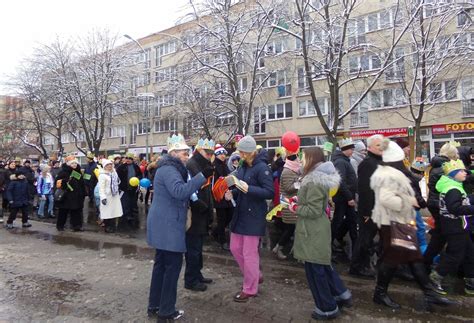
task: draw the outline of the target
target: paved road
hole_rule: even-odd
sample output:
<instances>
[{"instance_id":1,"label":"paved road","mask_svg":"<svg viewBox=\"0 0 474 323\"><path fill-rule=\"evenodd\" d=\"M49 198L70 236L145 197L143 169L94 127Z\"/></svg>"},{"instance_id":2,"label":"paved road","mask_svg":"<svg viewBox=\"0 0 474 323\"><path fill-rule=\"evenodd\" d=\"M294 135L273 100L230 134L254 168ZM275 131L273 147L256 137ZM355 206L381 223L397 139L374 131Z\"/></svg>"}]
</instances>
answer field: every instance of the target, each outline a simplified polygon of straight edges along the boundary
<instances>
[{"instance_id":1,"label":"paved road","mask_svg":"<svg viewBox=\"0 0 474 323\"><path fill-rule=\"evenodd\" d=\"M10 232L0 228L0 322L153 322L146 317L147 297L152 264L153 250L148 249L142 239L136 239L123 235L107 235L95 232L74 233L70 232L57 233L52 224L34 222L30 231L19 228ZM265 279L258 297L245 304L236 303L231 300L241 285L241 277L231 255L207 245L204 273L215 280L206 293L196 293L183 289L183 282L180 278L178 307L185 310L184 322L309 322L313 304L302 267L296 263L279 262L264 253L263 268ZM372 322L400 321L421 322L472 322L474 317L474 300L461 296L454 297L460 304L452 308L436 308L430 313L422 311L421 293L412 284L396 281L391 289L392 296L403 305L402 310L396 312L374 305L371 301L374 282L355 279L344 274L343 278L354 295L354 307L344 312L339 321Z\"/></svg>"}]
</instances>

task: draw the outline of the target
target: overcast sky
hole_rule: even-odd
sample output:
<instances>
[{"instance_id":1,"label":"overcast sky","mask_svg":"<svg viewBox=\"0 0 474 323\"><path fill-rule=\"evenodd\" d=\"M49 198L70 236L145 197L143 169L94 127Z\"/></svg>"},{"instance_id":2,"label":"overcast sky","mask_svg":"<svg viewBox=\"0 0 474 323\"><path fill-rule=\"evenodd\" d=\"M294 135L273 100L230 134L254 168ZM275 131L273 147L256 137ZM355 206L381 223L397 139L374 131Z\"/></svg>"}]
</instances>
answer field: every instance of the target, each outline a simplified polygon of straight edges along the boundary
<instances>
[{"instance_id":1,"label":"overcast sky","mask_svg":"<svg viewBox=\"0 0 474 323\"><path fill-rule=\"evenodd\" d=\"M175 25L176 21L186 13L185 7L188 2L187 0L137 0L133 1L119 0L4 0L0 2L0 40L2 44L0 54L0 94L7 94L7 90L3 85L8 75L12 75L22 59L31 54L33 48L39 44L49 43L58 36L65 37L85 34L94 28L107 28L119 34L128 34L136 39Z\"/></svg>"}]
</instances>

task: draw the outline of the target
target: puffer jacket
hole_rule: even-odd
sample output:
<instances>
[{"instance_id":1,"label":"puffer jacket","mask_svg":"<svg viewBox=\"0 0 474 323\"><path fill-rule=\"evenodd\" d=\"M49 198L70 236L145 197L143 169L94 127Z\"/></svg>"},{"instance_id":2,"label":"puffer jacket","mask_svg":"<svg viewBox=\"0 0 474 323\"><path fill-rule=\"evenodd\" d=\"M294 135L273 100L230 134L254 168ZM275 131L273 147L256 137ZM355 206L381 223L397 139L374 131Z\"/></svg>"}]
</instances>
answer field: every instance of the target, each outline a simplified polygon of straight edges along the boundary
<instances>
[{"instance_id":1,"label":"puffer jacket","mask_svg":"<svg viewBox=\"0 0 474 323\"><path fill-rule=\"evenodd\" d=\"M412 199L415 195L410 181L401 171L389 166L378 166L370 181L370 185L375 194L375 205L372 212L372 220L380 228L382 225L387 226L393 221L405 224L415 220L415 211L412 205Z\"/></svg>"},{"instance_id":2,"label":"puffer jacket","mask_svg":"<svg viewBox=\"0 0 474 323\"><path fill-rule=\"evenodd\" d=\"M6 196L9 202L13 202L8 205L14 208L20 208L29 205L29 184L25 175L11 175L9 184L6 192Z\"/></svg>"},{"instance_id":3,"label":"puffer jacket","mask_svg":"<svg viewBox=\"0 0 474 323\"><path fill-rule=\"evenodd\" d=\"M339 188L337 193L333 198L333 200L336 204L340 202L347 202L351 200L355 199L355 195L357 191L357 176L352 165L351 166L350 158L344 155L342 151L335 151L332 157L332 161L336 169L341 176L341 180Z\"/></svg>"},{"instance_id":4,"label":"puffer jacket","mask_svg":"<svg viewBox=\"0 0 474 323\"><path fill-rule=\"evenodd\" d=\"M300 174L293 171L285 167L282 172L280 182L280 193L286 198L290 198L297 195L299 186L299 180ZM288 208L284 208L282 211L282 222L289 224L295 224L297 219L296 214L290 212Z\"/></svg>"},{"instance_id":5,"label":"puffer jacket","mask_svg":"<svg viewBox=\"0 0 474 323\"><path fill-rule=\"evenodd\" d=\"M439 155L441 156L436 156L432 159L431 164L431 170L429 174L429 178L428 187L429 191L428 196L428 202L427 200L428 207L439 211L439 193L436 189L436 184L443 174L442 166L444 163L450 161L448 157Z\"/></svg>"},{"instance_id":6,"label":"puffer jacket","mask_svg":"<svg viewBox=\"0 0 474 323\"><path fill-rule=\"evenodd\" d=\"M244 163L237 169L236 176L239 179L245 181L248 185L248 193L241 192L236 189L233 190L236 206L232 220L230 224L230 228L231 232L242 235L257 236L264 236L266 228L266 215L268 210L266 200L271 200L274 195L274 190L272 173L267 161L267 151L264 148L255 158L251 167Z\"/></svg>"}]
</instances>

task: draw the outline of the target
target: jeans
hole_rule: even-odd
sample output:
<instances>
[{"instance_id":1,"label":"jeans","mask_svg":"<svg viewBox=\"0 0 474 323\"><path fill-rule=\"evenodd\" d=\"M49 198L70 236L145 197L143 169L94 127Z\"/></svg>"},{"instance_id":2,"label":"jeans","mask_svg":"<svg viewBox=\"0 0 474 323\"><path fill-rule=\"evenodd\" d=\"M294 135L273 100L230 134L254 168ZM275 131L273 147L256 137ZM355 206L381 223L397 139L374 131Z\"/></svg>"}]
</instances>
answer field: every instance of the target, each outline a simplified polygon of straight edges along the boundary
<instances>
[{"instance_id":1,"label":"jeans","mask_svg":"<svg viewBox=\"0 0 474 323\"><path fill-rule=\"evenodd\" d=\"M203 246L203 236L196 234L186 234L186 247L187 251L185 254L186 265L184 278L186 287L192 287L199 283L203 277L201 273L201 270L203 267L202 250Z\"/></svg>"},{"instance_id":2,"label":"jeans","mask_svg":"<svg viewBox=\"0 0 474 323\"><path fill-rule=\"evenodd\" d=\"M427 243L425 234L426 230L424 221L420 211L418 210L417 209L416 214L417 238L418 242L422 255L425 251L427 247Z\"/></svg>"},{"instance_id":3,"label":"jeans","mask_svg":"<svg viewBox=\"0 0 474 323\"><path fill-rule=\"evenodd\" d=\"M157 249L154 262L151 281L149 297L148 309L159 309L159 315L164 317L172 315L176 312L177 286L183 260L183 255L180 253Z\"/></svg>"},{"instance_id":4,"label":"jeans","mask_svg":"<svg viewBox=\"0 0 474 323\"><path fill-rule=\"evenodd\" d=\"M314 263L305 262L305 270L309 287L312 293L316 307L315 312L321 315L330 315L335 313L338 311L337 300L346 300L352 297L350 291L345 286L338 274L330 265L322 265Z\"/></svg>"},{"instance_id":5,"label":"jeans","mask_svg":"<svg viewBox=\"0 0 474 323\"><path fill-rule=\"evenodd\" d=\"M232 254L239 266L240 270L244 277L243 286L243 292L247 294L254 295L258 294L258 283L261 275L259 267L259 253L258 249L260 237L256 236L250 236L231 233L230 242L230 249Z\"/></svg>"},{"instance_id":6,"label":"jeans","mask_svg":"<svg viewBox=\"0 0 474 323\"><path fill-rule=\"evenodd\" d=\"M52 215L53 214L54 202L54 198L53 194L48 194L44 196L47 198L45 199L40 199L40 202L38 212L38 216L40 217L44 217L44 209L47 201L48 203L48 215Z\"/></svg>"}]
</instances>

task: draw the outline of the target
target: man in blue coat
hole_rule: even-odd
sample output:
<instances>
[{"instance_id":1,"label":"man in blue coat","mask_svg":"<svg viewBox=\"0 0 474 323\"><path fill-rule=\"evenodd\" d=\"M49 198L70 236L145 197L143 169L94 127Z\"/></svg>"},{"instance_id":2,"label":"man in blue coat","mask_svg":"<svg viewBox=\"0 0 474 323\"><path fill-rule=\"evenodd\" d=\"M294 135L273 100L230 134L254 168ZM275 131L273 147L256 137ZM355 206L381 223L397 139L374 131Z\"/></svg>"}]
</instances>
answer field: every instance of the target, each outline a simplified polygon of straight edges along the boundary
<instances>
[{"instance_id":1,"label":"man in blue coat","mask_svg":"<svg viewBox=\"0 0 474 323\"><path fill-rule=\"evenodd\" d=\"M189 175L185 165L189 157L189 148L186 144L182 135L173 135L168 141L168 148L169 154L160 159L153 183L154 191L154 198L147 219L147 243L156 250L151 282L148 309L149 316L155 315L164 320L174 320L182 316L185 312L176 310L177 284L182 265L183 255L186 251L185 234L188 207L191 196L206 182L208 177L212 176L213 171L212 167L206 168L192 178L188 180Z\"/></svg>"}]
</instances>

